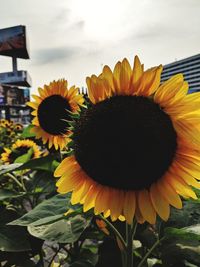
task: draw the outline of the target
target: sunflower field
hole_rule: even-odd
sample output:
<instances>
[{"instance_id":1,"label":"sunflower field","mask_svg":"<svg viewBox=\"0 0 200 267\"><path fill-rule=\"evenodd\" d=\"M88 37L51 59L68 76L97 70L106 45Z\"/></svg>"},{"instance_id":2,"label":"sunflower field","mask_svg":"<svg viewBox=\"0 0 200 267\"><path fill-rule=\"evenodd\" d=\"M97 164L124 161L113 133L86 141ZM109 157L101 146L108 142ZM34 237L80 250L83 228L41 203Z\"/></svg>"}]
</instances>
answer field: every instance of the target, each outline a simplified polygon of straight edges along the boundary
<instances>
[{"instance_id":1,"label":"sunflower field","mask_svg":"<svg viewBox=\"0 0 200 267\"><path fill-rule=\"evenodd\" d=\"M136 56L132 67L126 58L118 62L112 71L106 64L100 74L86 78L87 94L81 94L79 89L75 86L70 87L65 79L54 81L38 89L38 94L32 95L32 100L26 104L31 108L32 122L28 127L4 119L0 119L0 267L60 267L159 267L200 267L200 93L188 94L188 84L184 79L182 74L178 74L161 84L160 80L162 65L145 70L138 57Z\"/></svg>"}]
</instances>

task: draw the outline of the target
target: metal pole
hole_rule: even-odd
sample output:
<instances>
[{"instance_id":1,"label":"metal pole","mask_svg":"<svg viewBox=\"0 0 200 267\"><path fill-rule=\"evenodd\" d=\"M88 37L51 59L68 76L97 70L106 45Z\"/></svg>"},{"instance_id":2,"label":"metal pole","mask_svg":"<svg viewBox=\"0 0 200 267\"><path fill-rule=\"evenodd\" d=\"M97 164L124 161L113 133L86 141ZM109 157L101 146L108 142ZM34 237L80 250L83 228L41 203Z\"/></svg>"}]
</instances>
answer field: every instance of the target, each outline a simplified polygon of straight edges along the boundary
<instances>
[{"instance_id":1,"label":"metal pole","mask_svg":"<svg viewBox=\"0 0 200 267\"><path fill-rule=\"evenodd\" d=\"M12 57L12 62L13 72L17 72L17 58L16 57Z\"/></svg>"}]
</instances>

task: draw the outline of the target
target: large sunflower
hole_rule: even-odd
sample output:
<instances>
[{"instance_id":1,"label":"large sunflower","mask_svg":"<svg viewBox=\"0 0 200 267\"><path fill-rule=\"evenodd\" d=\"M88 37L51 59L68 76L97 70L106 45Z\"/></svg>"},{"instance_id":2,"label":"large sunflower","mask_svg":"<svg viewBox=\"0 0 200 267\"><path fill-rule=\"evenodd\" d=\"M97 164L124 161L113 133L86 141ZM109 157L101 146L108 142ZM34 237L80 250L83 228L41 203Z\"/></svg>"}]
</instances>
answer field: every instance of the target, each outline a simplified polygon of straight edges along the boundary
<instances>
[{"instance_id":1,"label":"large sunflower","mask_svg":"<svg viewBox=\"0 0 200 267\"><path fill-rule=\"evenodd\" d=\"M4 151L1 155L1 159L4 163L9 164L14 163L16 159L25 154L27 154L30 149L32 149L32 151L31 158L29 159L39 158L41 152L37 144L33 141L28 139L22 140L18 139L12 146L11 148L4 148L5 153Z\"/></svg>"},{"instance_id":2,"label":"large sunflower","mask_svg":"<svg viewBox=\"0 0 200 267\"><path fill-rule=\"evenodd\" d=\"M132 222L134 215L139 223L146 221L154 225L157 213L164 220L168 219L170 212L170 205L180 209L183 205L180 197L197 199L191 187L192 186L199 188L200 170L200 93L187 95L189 85L185 82L182 74L175 75L167 81L160 85L160 78L163 66L154 67L145 71L136 55L134 62L133 70L126 58L116 64L113 71L107 66L103 67L103 72L98 76L92 75L87 81L89 97L92 103L85 111L80 114L80 118L76 121L73 132L74 152L72 156L65 158L57 168L55 172L56 177L62 177L57 181L58 192L63 193L73 191L71 200L72 204L79 203L83 204L84 211L94 208L94 214L103 213L105 217L110 216L113 221L124 217L128 223Z\"/></svg>"},{"instance_id":3,"label":"large sunflower","mask_svg":"<svg viewBox=\"0 0 200 267\"><path fill-rule=\"evenodd\" d=\"M51 148L53 145L57 151L58 148L63 149L69 141L69 133L68 128L69 112L76 112L79 110L79 106L83 104L84 100L82 96L78 94L78 88L72 86L68 91L67 81L63 79L51 82L49 85L44 85L44 88L38 88L39 96L35 95L31 95L35 100L35 102L28 102L27 104L35 110L31 113L34 117L31 123L35 126L32 129L36 136L36 138L41 138L44 144L48 143L48 147Z\"/></svg>"}]
</instances>

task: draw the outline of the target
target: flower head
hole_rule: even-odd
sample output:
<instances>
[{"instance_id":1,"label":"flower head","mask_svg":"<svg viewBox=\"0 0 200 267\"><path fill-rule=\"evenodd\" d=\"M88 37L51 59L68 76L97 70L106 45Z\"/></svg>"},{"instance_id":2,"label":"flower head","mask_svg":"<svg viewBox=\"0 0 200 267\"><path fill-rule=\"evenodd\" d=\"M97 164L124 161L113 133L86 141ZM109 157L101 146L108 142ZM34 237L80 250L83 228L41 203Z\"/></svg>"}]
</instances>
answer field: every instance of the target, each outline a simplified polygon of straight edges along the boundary
<instances>
[{"instance_id":1,"label":"flower head","mask_svg":"<svg viewBox=\"0 0 200 267\"><path fill-rule=\"evenodd\" d=\"M37 158L40 156L41 152L39 148L35 142L31 140L27 139L23 140L18 139L12 146L11 148L4 148L4 152L1 155L1 159L4 163L9 164L14 163L16 159L23 155L28 153L29 150L32 150L30 154L30 159Z\"/></svg>"},{"instance_id":2,"label":"flower head","mask_svg":"<svg viewBox=\"0 0 200 267\"><path fill-rule=\"evenodd\" d=\"M170 213L170 205L180 209L183 205L179 196L197 198L190 186L200 188L200 184L196 181L200 178L200 134L199 130L200 116L200 93L187 95L188 85L184 80L182 74L177 75L160 85L160 78L162 70L162 66L155 67L144 71L137 55L132 69L127 59L116 64L113 71L107 66L103 67L103 72L98 76L93 75L87 78L88 92L92 104L80 114L80 118L76 122L73 131L74 155L64 159L55 171L55 176L60 178L57 183L58 192L63 193L72 192L71 204L82 203L84 211L94 208L94 214L103 213L105 217L110 216L113 221L124 218L128 223L132 222L134 215L139 223L146 221L154 225L157 213L166 222Z\"/></svg>"},{"instance_id":3,"label":"flower head","mask_svg":"<svg viewBox=\"0 0 200 267\"><path fill-rule=\"evenodd\" d=\"M14 124L14 130L18 132L22 131L23 129L23 125L19 123L15 123L17 124Z\"/></svg>"},{"instance_id":4,"label":"flower head","mask_svg":"<svg viewBox=\"0 0 200 267\"><path fill-rule=\"evenodd\" d=\"M37 138L41 138L44 144L48 143L48 147L50 148L54 145L55 149L63 149L70 140L69 136L70 132L68 129L68 124L67 122L70 118L69 112L76 112L79 110L79 106L83 104L84 100L82 96L78 94L78 89L74 85L68 90L67 81L63 79L62 80L54 81L48 85L44 85L44 88L38 88L39 96L35 95L32 95L36 102L28 102L27 104L35 110L31 113L34 117L32 123L34 126L32 130L35 134Z\"/></svg>"}]
</instances>

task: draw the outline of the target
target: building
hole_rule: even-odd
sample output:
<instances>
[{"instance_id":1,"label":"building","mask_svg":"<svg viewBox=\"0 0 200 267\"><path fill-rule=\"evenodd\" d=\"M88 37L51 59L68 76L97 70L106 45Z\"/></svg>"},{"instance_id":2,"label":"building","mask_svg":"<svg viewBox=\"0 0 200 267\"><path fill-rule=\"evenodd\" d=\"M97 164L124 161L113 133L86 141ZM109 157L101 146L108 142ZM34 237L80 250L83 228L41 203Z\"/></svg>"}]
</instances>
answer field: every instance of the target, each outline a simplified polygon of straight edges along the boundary
<instances>
[{"instance_id":1,"label":"building","mask_svg":"<svg viewBox=\"0 0 200 267\"><path fill-rule=\"evenodd\" d=\"M30 108L26 106L26 102L29 101L30 97L31 78L29 74L26 70L18 70L17 61L19 59L30 59L29 55L28 42L26 36L26 26L20 25L3 29L0 29L0 55L8 57L12 60L12 64L13 70L10 72L4 72L0 73L0 119L5 118L12 121L21 123L27 125L30 121Z\"/></svg>"},{"instance_id":2,"label":"building","mask_svg":"<svg viewBox=\"0 0 200 267\"><path fill-rule=\"evenodd\" d=\"M172 76L179 73L183 73L184 77L184 79L188 82L189 86L189 93L200 91L200 54L199 54L180 60L174 62L166 65L164 65L163 71L161 77L161 82L163 82L168 79Z\"/></svg>"}]
</instances>

